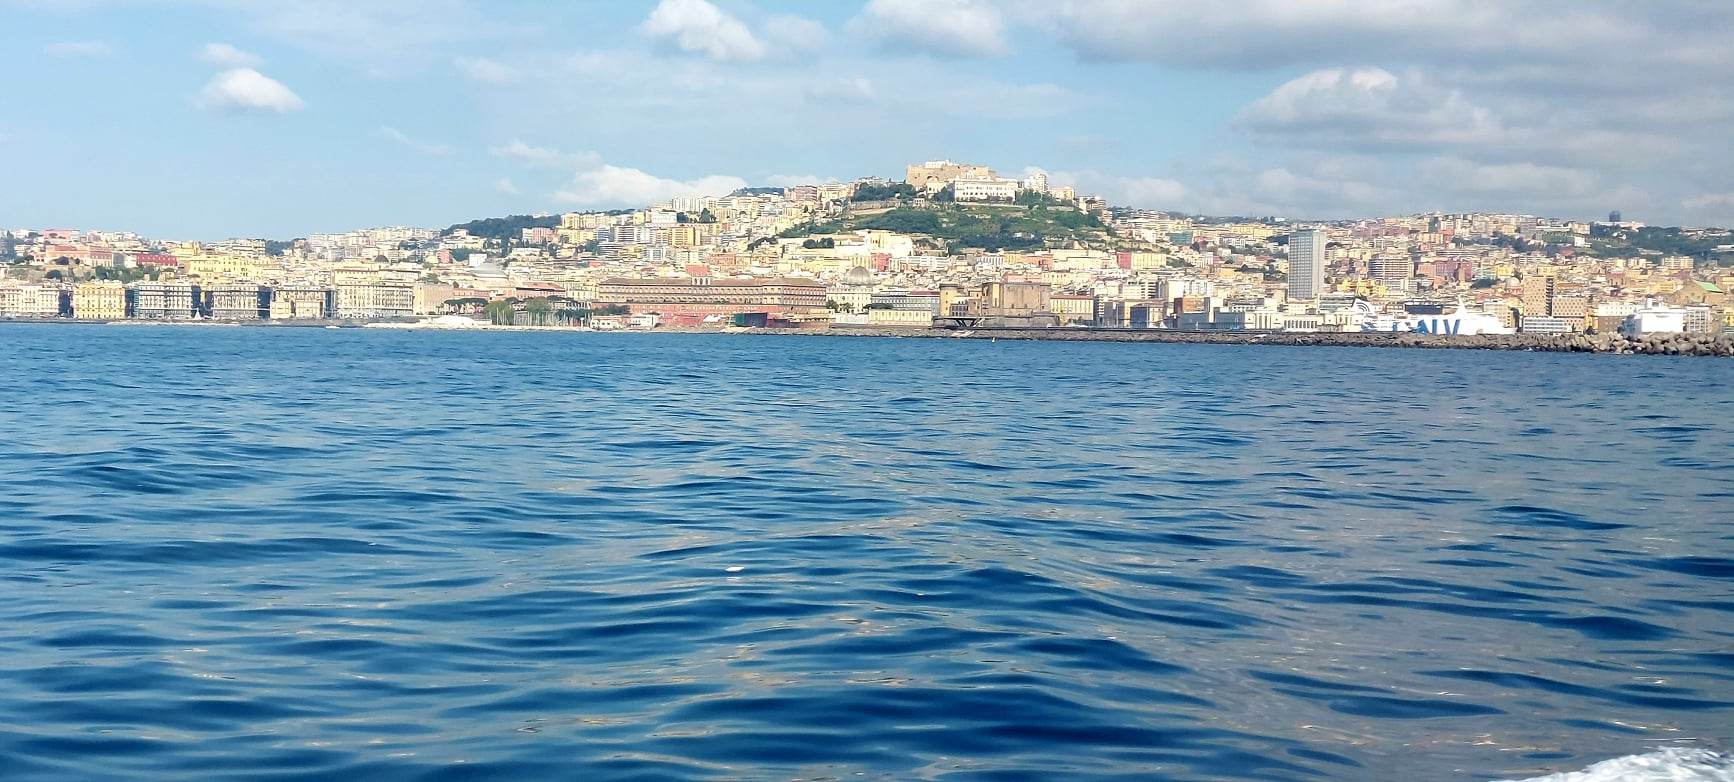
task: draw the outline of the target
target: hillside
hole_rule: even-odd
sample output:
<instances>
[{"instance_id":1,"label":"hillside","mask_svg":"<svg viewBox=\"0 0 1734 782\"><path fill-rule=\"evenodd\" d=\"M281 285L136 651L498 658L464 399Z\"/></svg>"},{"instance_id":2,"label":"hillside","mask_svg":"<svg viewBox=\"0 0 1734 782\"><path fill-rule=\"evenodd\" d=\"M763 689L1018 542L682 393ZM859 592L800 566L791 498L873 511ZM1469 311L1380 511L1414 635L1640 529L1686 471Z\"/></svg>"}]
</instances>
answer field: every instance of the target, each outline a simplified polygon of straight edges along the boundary
<instances>
[{"instance_id":1,"label":"hillside","mask_svg":"<svg viewBox=\"0 0 1734 782\"><path fill-rule=\"evenodd\" d=\"M1078 244L1091 247L1108 247L1112 235L1098 217L1072 208L1041 205L1023 206L984 206L938 203L927 205L903 205L885 211L851 213L839 219L811 223L783 233L786 238L872 229L930 237L952 251L963 249L1010 250L1029 250Z\"/></svg>"},{"instance_id":2,"label":"hillside","mask_svg":"<svg viewBox=\"0 0 1734 782\"><path fill-rule=\"evenodd\" d=\"M502 218L486 218L451 226L443 232L448 235L459 229L467 230L472 236L490 239L518 239L525 228L552 228L560 225L560 215L535 216L529 215L514 215Z\"/></svg>"}]
</instances>

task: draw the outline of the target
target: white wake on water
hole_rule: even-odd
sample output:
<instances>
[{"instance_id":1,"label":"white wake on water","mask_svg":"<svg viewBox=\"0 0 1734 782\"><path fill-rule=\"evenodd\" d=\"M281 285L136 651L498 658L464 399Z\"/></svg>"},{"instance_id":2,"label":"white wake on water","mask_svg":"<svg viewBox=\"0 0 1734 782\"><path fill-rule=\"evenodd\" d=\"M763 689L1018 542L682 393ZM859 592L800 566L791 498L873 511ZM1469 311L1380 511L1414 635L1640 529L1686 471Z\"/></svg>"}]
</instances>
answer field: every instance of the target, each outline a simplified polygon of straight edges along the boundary
<instances>
[{"instance_id":1,"label":"white wake on water","mask_svg":"<svg viewBox=\"0 0 1734 782\"><path fill-rule=\"evenodd\" d=\"M1677 747L1669 747L1651 753L1621 757L1595 764L1581 771L1556 774L1525 780L1521 782L1734 782L1734 756L1708 750Z\"/></svg>"}]
</instances>

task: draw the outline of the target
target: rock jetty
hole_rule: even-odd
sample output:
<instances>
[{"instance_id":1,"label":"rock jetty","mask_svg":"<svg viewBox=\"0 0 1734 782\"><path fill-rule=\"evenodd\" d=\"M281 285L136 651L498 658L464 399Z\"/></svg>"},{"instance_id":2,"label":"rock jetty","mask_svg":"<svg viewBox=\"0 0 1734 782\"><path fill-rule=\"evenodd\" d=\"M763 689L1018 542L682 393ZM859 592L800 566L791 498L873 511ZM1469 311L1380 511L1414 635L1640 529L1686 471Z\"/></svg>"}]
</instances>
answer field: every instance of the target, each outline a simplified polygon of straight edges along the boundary
<instances>
[{"instance_id":1,"label":"rock jetty","mask_svg":"<svg viewBox=\"0 0 1734 782\"><path fill-rule=\"evenodd\" d=\"M1384 347L1661 355L1734 357L1734 334L1653 334L1629 338L1619 334L1529 334L1457 336L1378 332L1340 333L1190 332L1163 330L1137 330L1076 328L955 330L903 328L834 328L826 329L768 330L763 329L743 330L748 333L832 336L898 337L1011 340L1084 341L1355 347Z\"/></svg>"}]
</instances>

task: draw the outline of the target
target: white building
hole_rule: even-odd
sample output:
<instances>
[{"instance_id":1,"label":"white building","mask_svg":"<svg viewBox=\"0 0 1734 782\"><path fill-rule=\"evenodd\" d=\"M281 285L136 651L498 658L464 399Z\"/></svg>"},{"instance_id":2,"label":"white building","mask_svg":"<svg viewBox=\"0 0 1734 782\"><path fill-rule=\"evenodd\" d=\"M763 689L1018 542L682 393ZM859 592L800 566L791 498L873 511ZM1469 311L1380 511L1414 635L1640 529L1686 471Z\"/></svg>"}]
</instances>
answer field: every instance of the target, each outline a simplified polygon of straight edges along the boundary
<instances>
[{"instance_id":1,"label":"white building","mask_svg":"<svg viewBox=\"0 0 1734 782\"><path fill-rule=\"evenodd\" d=\"M60 311L61 288L55 285L0 281L0 317L18 317L37 318L58 316Z\"/></svg>"},{"instance_id":2,"label":"white building","mask_svg":"<svg viewBox=\"0 0 1734 782\"><path fill-rule=\"evenodd\" d=\"M986 178L966 177L953 180L954 200L961 202L981 202L1002 201L1009 202L1015 200L1021 185L1017 180L998 178Z\"/></svg>"}]
</instances>

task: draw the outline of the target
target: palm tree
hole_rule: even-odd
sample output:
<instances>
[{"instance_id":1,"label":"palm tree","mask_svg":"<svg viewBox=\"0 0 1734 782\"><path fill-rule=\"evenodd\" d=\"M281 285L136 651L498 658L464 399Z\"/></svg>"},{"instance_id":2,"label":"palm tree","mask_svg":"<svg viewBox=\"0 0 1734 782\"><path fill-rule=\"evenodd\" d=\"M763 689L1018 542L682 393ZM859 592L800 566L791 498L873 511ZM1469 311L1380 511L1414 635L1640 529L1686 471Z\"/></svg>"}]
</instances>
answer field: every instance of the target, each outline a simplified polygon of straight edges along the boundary
<instances>
[{"instance_id":1,"label":"palm tree","mask_svg":"<svg viewBox=\"0 0 1734 782\"><path fill-rule=\"evenodd\" d=\"M512 325L515 319L515 308L510 300L502 299L488 302L484 309L485 316L495 325Z\"/></svg>"},{"instance_id":2,"label":"palm tree","mask_svg":"<svg viewBox=\"0 0 1734 782\"><path fill-rule=\"evenodd\" d=\"M546 298L534 298L525 303L525 312L529 317L531 325L540 326L547 326L553 310L552 303Z\"/></svg>"}]
</instances>

